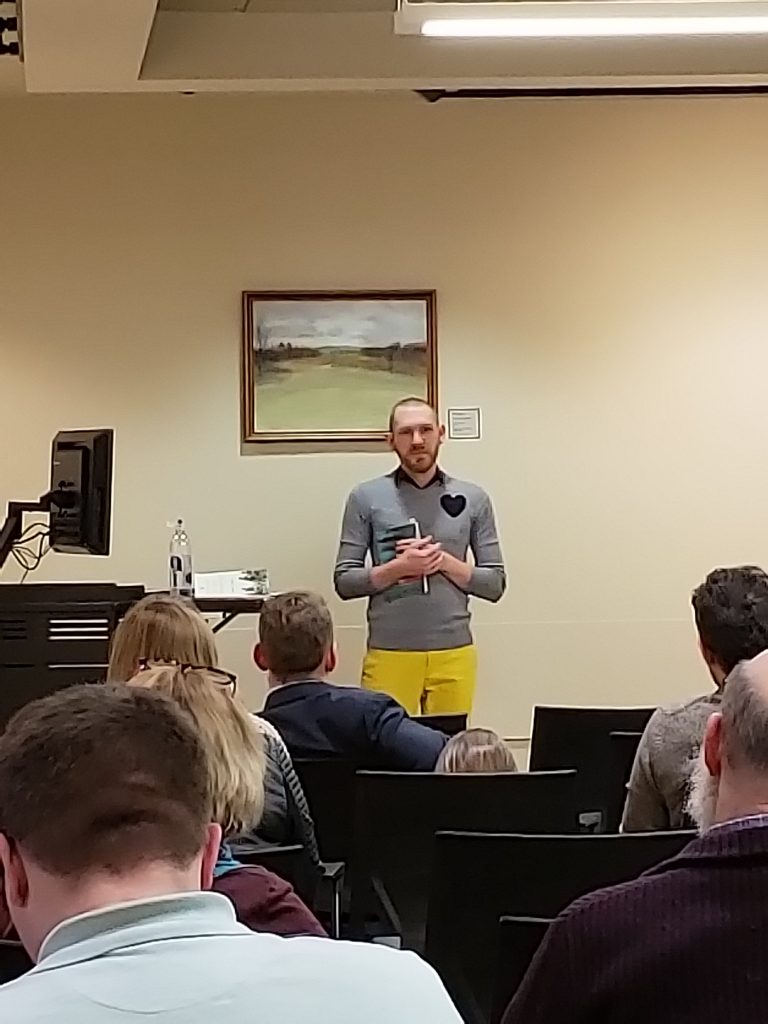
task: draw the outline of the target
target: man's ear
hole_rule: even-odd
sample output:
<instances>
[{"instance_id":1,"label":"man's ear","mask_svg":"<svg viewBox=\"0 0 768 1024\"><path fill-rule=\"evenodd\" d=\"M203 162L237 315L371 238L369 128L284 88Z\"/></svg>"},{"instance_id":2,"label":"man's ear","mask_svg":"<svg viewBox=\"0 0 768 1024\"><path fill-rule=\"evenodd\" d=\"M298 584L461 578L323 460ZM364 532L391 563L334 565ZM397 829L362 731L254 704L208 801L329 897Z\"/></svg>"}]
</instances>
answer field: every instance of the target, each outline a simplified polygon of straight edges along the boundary
<instances>
[{"instance_id":1,"label":"man's ear","mask_svg":"<svg viewBox=\"0 0 768 1024\"><path fill-rule=\"evenodd\" d=\"M723 758L722 749L722 715L717 712L711 715L706 726L703 744L703 754L705 763L710 775L717 778L721 775Z\"/></svg>"},{"instance_id":2,"label":"man's ear","mask_svg":"<svg viewBox=\"0 0 768 1024\"><path fill-rule=\"evenodd\" d=\"M387 432L386 437L386 442L389 449L393 451L395 450L394 434L391 432Z\"/></svg>"},{"instance_id":3,"label":"man's ear","mask_svg":"<svg viewBox=\"0 0 768 1024\"><path fill-rule=\"evenodd\" d=\"M442 444L445 439L446 435L446 428L444 424L441 424L438 431L439 441Z\"/></svg>"},{"instance_id":4,"label":"man's ear","mask_svg":"<svg viewBox=\"0 0 768 1024\"><path fill-rule=\"evenodd\" d=\"M338 661L338 655L337 644L334 642L331 646L326 655L324 663L324 668L326 673L331 674L336 668Z\"/></svg>"},{"instance_id":5,"label":"man's ear","mask_svg":"<svg viewBox=\"0 0 768 1024\"><path fill-rule=\"evenodd\" d=\"M253 659L257 667L263 672L269 671L269 667L264 652L263 646L260 642L255 645L253 652Z\"/></svg>"},{"instance_id":6,"label":"man's ear","mask_svg":"<svg viewBox=\"0 0 768 1024\"><path fill-rule=\"evenodd\" d=\"M5 897L9 908L25 906L28 900L29 887L26 870L17 849L4 834L0 833L0 863L2 870Z\"/></svg>"},{"instance_id":7,"label":"man's ear","mask_svg":"<svg viewBox=\"0 0 768 1024\"><path fill-rule=\"evenodd\" d=\"M205 891L210 890L213 884L214 869L218 859L222 838L222 830L220 825L212 823L207 826L206 839L201 868L201 889Z\"/></svg>"}]
</instances>

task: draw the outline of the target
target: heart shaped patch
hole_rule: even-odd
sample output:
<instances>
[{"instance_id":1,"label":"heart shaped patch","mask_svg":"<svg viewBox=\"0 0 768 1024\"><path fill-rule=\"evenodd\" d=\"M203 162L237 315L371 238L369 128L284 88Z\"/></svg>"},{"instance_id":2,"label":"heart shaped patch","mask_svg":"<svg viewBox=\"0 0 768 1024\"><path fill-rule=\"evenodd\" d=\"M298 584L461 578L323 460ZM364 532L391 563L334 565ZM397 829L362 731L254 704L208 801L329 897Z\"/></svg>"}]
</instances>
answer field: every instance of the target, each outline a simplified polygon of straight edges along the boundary
<instances>
[{"instance_id":1,"label":"heart shaped patch","mask_svg":"<svg viewBox=\"0 0 768 1024\"><path fill-rule=\"evenodd\" d=\"M466 507L467 503L466 497L462 495L454 495L446 494L441 497L441 505L448 515L454 518L459 517Z\"/></svg>"}]
</instances>

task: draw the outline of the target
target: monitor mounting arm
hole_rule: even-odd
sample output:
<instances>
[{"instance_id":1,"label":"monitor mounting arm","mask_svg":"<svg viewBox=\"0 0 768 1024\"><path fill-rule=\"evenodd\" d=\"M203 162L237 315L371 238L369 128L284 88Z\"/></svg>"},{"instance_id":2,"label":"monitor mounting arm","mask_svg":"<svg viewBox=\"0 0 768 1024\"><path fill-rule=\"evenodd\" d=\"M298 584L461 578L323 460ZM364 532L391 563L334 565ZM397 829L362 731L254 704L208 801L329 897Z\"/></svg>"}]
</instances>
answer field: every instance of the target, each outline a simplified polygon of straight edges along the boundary
<instances>
[{"instance_id":1,"label":"monitor mounting arm","mask_svg":"<svg viewBox=\"0 0 768 1024\"><path fill-rule=\"evenodd\" d=\"M3 567L14 546L20 539L23 531L23 517L26 512L49 512L53 505L63 508L72 505L75 499L74 495L61 490L47 492L34 502L24 502L12 501L8 503L6 520L0 528L0 569Z\"/></svg>"}]
</instances>

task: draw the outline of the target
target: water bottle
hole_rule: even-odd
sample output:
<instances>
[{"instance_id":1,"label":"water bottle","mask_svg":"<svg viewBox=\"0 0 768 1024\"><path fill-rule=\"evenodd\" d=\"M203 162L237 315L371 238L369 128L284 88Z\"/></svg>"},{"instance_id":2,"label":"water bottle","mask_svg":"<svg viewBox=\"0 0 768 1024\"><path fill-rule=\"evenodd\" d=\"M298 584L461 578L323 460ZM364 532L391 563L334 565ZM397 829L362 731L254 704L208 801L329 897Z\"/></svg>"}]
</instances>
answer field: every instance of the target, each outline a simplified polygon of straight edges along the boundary
<instances>
[{"instance_id":1,"label":"water bottle","mask_svg":"<svg viewBox=\"0 0 768 1024\"><path fill-rule=\"evenodd\" d=\"M183 520L179 518L176 522L171 537L169 547L169 589L172 596L192 597L194 592L192 554L189 536L184 526Z\"/></svg>"}]
</instances>

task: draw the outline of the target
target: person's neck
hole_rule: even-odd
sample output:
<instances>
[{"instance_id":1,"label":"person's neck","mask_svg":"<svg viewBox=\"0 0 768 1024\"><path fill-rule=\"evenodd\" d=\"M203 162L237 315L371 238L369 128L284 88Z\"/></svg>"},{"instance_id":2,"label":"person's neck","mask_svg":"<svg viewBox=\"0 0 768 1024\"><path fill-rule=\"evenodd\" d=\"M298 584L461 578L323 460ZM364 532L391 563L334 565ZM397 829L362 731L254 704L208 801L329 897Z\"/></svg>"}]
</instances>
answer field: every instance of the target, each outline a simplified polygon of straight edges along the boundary
<instances>
[{"instance_id":1,"label":"person's neck","mask_svg":"<svg viewBox=\"0 0 768 1024\"><path fill-rule=\"evenodd\" d=\"M412 471L403 463L400 464L401 471L420 488L427 486L437 474L439 470L436 461L429 469L421 473Z\"/></svg>"},{"instance_id":2,"label":"person's neck","mask_svg":"<svg viewBox=\"0 0 768 1024\"><path fill-rule=\"evenodd\" d=\"M749 776L730 779L721 777L715 814L715 825L750 817L768 814L768 788L765 779Z\"/></svg>"},{"instance_id":3,"label":"person's neck","mask_svg":"<svg viewBox=\"0 0 768 1024\"><path fill-rule=\"evenodd\" d=\"M71 879L62 879L46 874L36 880L37 898L40 906L45 908L45 919L40 923L37 940L28 951L35 961L46 936L58 925L84 914L107 910L119 904L148 900L174 894L201 891L201 864L197 863L184 869L164 864L149 865L142 869L122 876L104 874L73 884Z\"/></svg>"},{"instance_id":4,"label":"person's neck","mask_svg":"<svg viewBox=\"0 0 768 1024\"><path fill-rule=\"evenodd\" d=\"M277 678L270 672L268 675L268 686L270 690L308 681L317 682L324 682L326 678L326 672L320 668L316 668L307 672L286 678Z\"/></svg>"}]
</instances>

